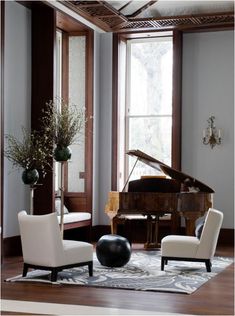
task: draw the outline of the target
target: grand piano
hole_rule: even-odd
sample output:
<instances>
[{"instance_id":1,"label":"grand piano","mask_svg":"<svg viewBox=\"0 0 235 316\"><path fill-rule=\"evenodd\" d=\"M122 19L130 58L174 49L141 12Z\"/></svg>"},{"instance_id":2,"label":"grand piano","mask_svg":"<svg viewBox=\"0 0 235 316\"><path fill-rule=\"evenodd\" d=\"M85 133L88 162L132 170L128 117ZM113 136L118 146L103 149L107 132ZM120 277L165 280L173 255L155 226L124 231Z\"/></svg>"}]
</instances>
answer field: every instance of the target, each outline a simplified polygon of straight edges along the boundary
<instances>
[{"instance_id":1,"label":"grand piano","mask_svg":"<svg viewBox=\"0 0 235 316\"><path fill-rule=\"evenodd\" d=\"M131 156L136 157L136 161L122 192L113 191L109 192L108 201L105 207L105 211L111 221L111 233L117 234L117 224L126 216L140 215L146 218L147 222L147 239L145 244L145 248L154 248L158 247L158 228L159 218L166 214L170 214L172 222L172 233L177 233L179 220L181 216L185 218L185 227L187 235L194 235L195 225L195 220L204 215L207 210L212 207L214 190L203 183L188 175L170 167L154 158L139 150L131 150L126 153ZM163 176L144 177L133 181L129 181L131 175L138 161L140 161L150 166L160 172ZM126 193L127 184L128 188Z\"/></svg>"}]
</instances>

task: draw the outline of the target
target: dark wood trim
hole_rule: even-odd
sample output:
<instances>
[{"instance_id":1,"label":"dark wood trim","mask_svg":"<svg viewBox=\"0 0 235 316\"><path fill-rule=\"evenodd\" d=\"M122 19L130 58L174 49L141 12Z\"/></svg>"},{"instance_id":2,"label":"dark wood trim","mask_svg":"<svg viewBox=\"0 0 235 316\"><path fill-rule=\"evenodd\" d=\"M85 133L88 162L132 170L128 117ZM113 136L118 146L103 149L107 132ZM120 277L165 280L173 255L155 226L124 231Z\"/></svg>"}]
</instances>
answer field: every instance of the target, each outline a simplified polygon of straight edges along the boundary
<instances>
[{"instance_id":1,"label":"dark wood trim","mask_svg":"<svg viewBox=\"0 0 235 316\"><path fill-rule=\"evenodd\" d=\"M65 100L68 100L68 88L69 90L68 81L68 47L68 42L69 36L86 36L86 45L85 74L85 100L86 114L87 120L85 130L85 173L85 192L68 192L68 169L66 165L65 172L65 194L67 198L83 197L86 201L86 205L85 209L88 211L92 211L92 189L93 183L92 179L93 169L93 85L94 67L93 63L94 47L94 33L92 29L87 31L83 31L63 32L63 56L62 63L63 67L62 74L63 72L62 85L62 95Z\"/></svg>"},{"instance_id":2,"label":"dark wood trim","mask_svg":"<svg viewBox=\"0 0 235 316\"><path fill-rule=\"evenodd\" d=\"M180 171L181 165L181 118L182 78L182 32L177 30L176 29L173 33L173 85L172 106L173 110L172 117L173 124L172 125L172 167ZM119 44L121 39L125 40L129 37L126 33L124 37L123 34L119 34L113 33L113 68L112 89L113 87L112 101L113 105L112 110L112 169L111 188L114 192L117 188L117 174L118 140L118 79L119 75L118 71L119 63ZM138 34L136 33L131 35L131 38L135 38L135 34L139 38ZM157 36L160 32L156 32L151 34L153 34Z\"/></svg>"},{"instance_id":3,"label":"dark wood trim","mask_svg":"<svg viewBox=\"0 0 235 316\"><path fill-rule=\"evenodd\" d=\"M172 28L165 28L157 30L156 29L150 30L132 30L134 31L127 30L120 32L115 33L113 34L118 34L122 39L143 38L150 37L167 36L172 33L176 29ZM226 25L218 27L219 26L207 26L192 28L183 29L179 30L183 33L205 32L223 31L228 30L234 30L233 26L227 25Z\"/></svg>"},{"instance_id":4,"label":"dark wood trim","mask_svg":"<svg viewBox=\"0 0 235 316\"><path fill-rule=\"evenodd\" d=\"M3 249L2 254L4 258L14 256L21 256L22 254L21 241L20 236L11 236L13 237L8 237L3 239Z\"/></svg>"},{"instance_id":5,"label":"dark wood trim","mask_svg":"<svg viewBox=\"0 0 235 316\"><path fill-rule=\"evenodd\" d=\"M111 186L111 190L113 191L117 190L117 176L118 144L118 80L119 72L118 74L119 60L119 38L118 34L113 34L113 49L112 80L112 165Z\"/></svg>"},{"instance_id":6,"label":"dark wood trim","mask_svg":"<svg viewBox=\"0 0 235 316\"><path fill-rule=\"evenodd\" d=\"M69 52L68 37L68 33L63 31L62 32L62 98L66 101L64 102L68 102L68 56Z\"/></svg>"},{"instance_id":7,"label":"dark wood trim","mask_svg":"<svg viewBox=\"0 0 235 316\"><path fill-rule=\"evenodd\" d=\"M56 27L55 11L50 7L38 1L33 3L32 10L32 96L31 119L31 128L40 131L41 127L40 119L42 116L42 109L45 109L47 102L54 99L55 67L54 68L55 60L55 55ZM34 214L41 214L48 213L54 210L54 186L53 171L47 173L46 177L43 179L41 176L41 181L43 185L35 190L34 203ZM51 158L51 166L53 166L53 161Z\"/></svg>"},{"instance_id":8,"label":"dark wood trim","mask_svg":"<svg viewBox=\"0 0 235 316\"><path fill-rule=\"evenodd\" d=\"M110 225L97 225L92 227L92 241L96 241L95 242L99 240L102 236L107 234L111 234L111 229Z\"/></svg>"},{"instance_id":9,"label":"dark wood trim","mask_svg":"<svg viewBox=\"0 0 235 316\"><path fill-rule=\"evenodd\" d=\"M76 8L78 7L74 4L63 0L59 0L57 1L63 4L63 5L76 12L77 10L77 13L88 21L94 24L101 29L107 31L111 31L113 30L109 27L107 27L107 24L98 19L95 18L95 24L94 22L94 18L92 17L83 10L81 9L83 8ZM99 4L98 6L100 6Z\"/></svg>"},{"instance_id":10,"label":"dark wood trim","mask_svg":"<svg viewBox=\"0 0 235 316\"><path fill-rule=\"evenodd\" d=\"M89 30L90 28L87 26L78 21L72 17L67 15L67 14L57 10L56 13L56 24L57 28L66 32L79 31Z\"/></svg>"},{"instance_id":11,"label":"dark wood trim","mask_svg":"<svg viewBox=\"0 0 235 316\"><path fill-rule=\"evenodd\" d=\"M182 109L181 103L182 97L182 32L175 30L173 33L173 72L172 89L173 87L172 103L173 107L172 108L173 111L172 116L172 166L174 169L181 170L181 129L182 113L181 115Z\"/></svg>"},{"instance_id":12,"label":"dark wood trim","mask_svg":"<svg viewBox=\"0 0 235 316\"><path fill-rule=\"evenodd\" d=\"M235 247L234 246L234 229L221 228L218 240L218 244L221 245L227 245Z\"/></svg>"},{"instance_id":13,"label":"dark wood trim","mask_svg":"<svg viewBox=\"0 0 235 316\"><path fill-rule=\"evenodd\" d=\"M0 215L1 239L1 249L3 249L3 235L4 231L3 222L3 213L4 191L4 61L5 39L5 1L1 1L1 57L1 61L0 59L1 65L1 84L0 88L1 96L0 104L1 102L0 117L0 122L1 126L0 135L1 141L0 172L0 205L1 211ZM1 251L1 259L2 261L2 257L3 251Z\"/></svg>"},{"instance_id":14,"label":"dark wood trim","mask_svg":"<svg viewBox=\"0 0 235 316\"><path fill-rule=\"evenodd\" d=\"M150 1L139 10L128 16L121 13L121 10L116 10L105 1L93 1L92 3L84 4L81 2L63 1L63 5L68 7L89 21L101 28L107 32L121 32L141 30L153 30L172 29L170 30L178 29L180 30L188 28L197 28L214 26L215 27L223 27L227 25L232 26L234 25L234 12L232 11L227 12L205 13L186 15L153 17L149 16L144 18L132 17L139 14L140 10L154 3L154 1Z\"/></svg>"},{"instance_id":15,"label":"dark wood trim","mask_svg":"<svg viewBox=\"0 0 235 316\"><path fill-rule=\"evenodd\" d=\"M69 223L65 223L64 226L64 230L67 230L77 228L91 226L91 220L86 220L77 222Z\"/></svg>"},{"instance_id":16,"label":"dark wood trim","mask_svg":"<svg viewBox=\"0 0 235 316\"><path fill-rule=\"evenodd\" d=\"M69 197L67 198L71 197L86 198L87 198L87 197L86 193L80 192L66 192L66 197Z\"/></svg>"},{"instance_id":17,"label":"dark wood trim","mask_svg":"<svg viewBox=\"0 0 235 316\"><path fill-rule=\"evenodd\" d=\"M92 208L92 187L93 149L93 79L94 67L93 63L94 47L94 31L66 14L61 12L57 11L56 15L57 27L62 33L62 97L67 103L69 100L69 60L69 36L86 36L86 42L85 79L85 98L86 116L88 119L85 129L85 157L86 155L84 175L85 183L85 192L68 192L68 165L65 166L65 192L66 200L73 200L73 206L74 204L74 199L77 198L75 204L78 204L77 210L83 209L85 204L85 210L91 212ZM80 205L81 200L83 205Z\"/></svg>"}]
</instances>

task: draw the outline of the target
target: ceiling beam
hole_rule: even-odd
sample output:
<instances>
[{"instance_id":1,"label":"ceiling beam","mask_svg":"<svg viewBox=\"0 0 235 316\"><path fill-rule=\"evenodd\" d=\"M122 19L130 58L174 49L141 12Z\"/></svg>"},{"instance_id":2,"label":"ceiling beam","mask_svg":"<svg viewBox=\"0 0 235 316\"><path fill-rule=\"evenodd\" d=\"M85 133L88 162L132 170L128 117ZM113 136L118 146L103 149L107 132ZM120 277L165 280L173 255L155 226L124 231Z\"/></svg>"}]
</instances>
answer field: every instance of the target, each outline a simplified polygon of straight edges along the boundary
<instances>
[{"instance_id":1,"label":"ceiling beam","mask_svg":"<svg viewBox=\"0 0 235 316\"><path fill-rule=\"evenodd\" d=\"M105 7L107 9L113 13L114 13L114 15L118 16L124 21L128 21L128 18L120 12L113 7L108 3L106 2L108 1L96 1ZM97 18L99 18L99 15L97 15Z\"/></svg>"},{"instance_id":2,"label":"ceiling beam","mask_svg":"<svg viewBox=\"0 0 235 316\"><path fill-rule=\"evenodd\" d=\"M120 12L130 4L134 1L131 1L133 0L129 1L119 9L117 10Z\"/></svg>"},{"instance_id":3,"label":"ceiling beam","mask_svg":"<svg viewBox=\"0 0 235 316\"><path fill-rule=\"evenodd\" d=\"M157 0L153 1L150 1L139 9L130 15L126 16L129 18L133 18L137 16L147 9L148 8L157 2L159 1Z\"/></svg>"}]
</instances>

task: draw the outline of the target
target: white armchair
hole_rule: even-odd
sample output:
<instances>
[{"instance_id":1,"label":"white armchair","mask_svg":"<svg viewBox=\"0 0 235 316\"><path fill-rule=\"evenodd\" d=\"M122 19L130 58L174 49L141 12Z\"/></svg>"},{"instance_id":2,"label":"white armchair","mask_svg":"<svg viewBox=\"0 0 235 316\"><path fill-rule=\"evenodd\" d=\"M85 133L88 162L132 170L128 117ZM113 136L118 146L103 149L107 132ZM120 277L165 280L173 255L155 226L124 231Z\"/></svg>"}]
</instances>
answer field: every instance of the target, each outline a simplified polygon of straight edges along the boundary
<instances>
[{"instance_id":1,"label":"white armchair","mask_svg":"<svg viewBox=\"0 0 235 316\"><path fill-rule=\"evenodd\" d=\"M28 268L47 270L51 270L51 281L57 281L57 273L62 270L68 268L78 266L88 265L89 275L92 276L93 272L93 245L86 242L67 240L62 240L56 213L52 213L45 215L27 215L26 211L21 211L18 215L24 263L23 272L23 276L27 276Z\"/></svg>"},{"instance_id":2,"label":"white armchair","mask_svg":"<svg viewBox=\"0 0 235 316\"><path fill-rule=\"evenodd\" d=\"M223 213L217 210L213 209L209 209L205 221L200 238L190 236L170 235L163 238L161 242L161 270L164 270L164 265L170 260L195 261L201 262L205 262L207 272L211 272L211 259L213 258L216 248L218 238L223 219Z\"/></svg>"}]
</instances>

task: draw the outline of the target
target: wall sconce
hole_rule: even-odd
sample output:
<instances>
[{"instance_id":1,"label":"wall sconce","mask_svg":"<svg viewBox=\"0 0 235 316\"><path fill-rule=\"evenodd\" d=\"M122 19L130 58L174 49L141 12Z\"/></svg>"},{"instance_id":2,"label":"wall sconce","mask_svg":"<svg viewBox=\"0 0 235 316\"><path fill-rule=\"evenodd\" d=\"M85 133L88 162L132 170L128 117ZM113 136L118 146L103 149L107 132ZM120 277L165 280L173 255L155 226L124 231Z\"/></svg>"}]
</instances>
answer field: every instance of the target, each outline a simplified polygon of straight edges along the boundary
<instances>
[{"instance_id":1,"label":"wall sconce","mask_svg":"<svg viewBox=\"0 0 235 316\"><path fill-rule=\"evenodd\" d=\"M221 144L221 131L219 128L217 132L217 130L214 124L215 117L213 116L212 116L206 121L208 122L208 126L207 128L203 130L203 144L208 145L209 143L212 149L213 149L214 146L217 145Z\"/></svg>"}]
</instances>

